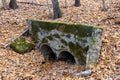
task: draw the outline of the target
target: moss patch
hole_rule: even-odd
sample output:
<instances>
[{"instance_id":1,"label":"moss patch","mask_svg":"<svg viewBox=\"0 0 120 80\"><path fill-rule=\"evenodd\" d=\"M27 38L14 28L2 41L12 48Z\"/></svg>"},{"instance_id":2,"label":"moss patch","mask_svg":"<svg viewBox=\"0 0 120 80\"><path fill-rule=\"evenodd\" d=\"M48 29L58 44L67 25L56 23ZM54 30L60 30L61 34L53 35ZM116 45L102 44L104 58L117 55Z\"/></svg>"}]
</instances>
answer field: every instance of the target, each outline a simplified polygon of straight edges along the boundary
<instances>
[{"instance_id":1,"label":"moss patch","mask_svg":"<svg viewBox=\"0 0 120 80\"><path fill-rule=\"evenodd\" d=\"M54 36L55 38L59 38L61 37L57 34L53 34L55 35L51 35Z\"/></svg>"},{"instance_id":2,"label":"moss patch","mask_svg":"<svg viewBox=\"0 0 120 80\"><path fill-rule=\"evenodd\" d=\"M70 51L72 52L73 56L77 58L78 60L79 58L78 62L79 60L79 64L83 65L86 64L86 56L83 55L86 55L86 51L87 52L85 47L85 49L81 47L78 43L74 44L75 43L71 42L69 44Z\"/></svg>"},{"instance_id":3,"label":"moss patch","mask_svg":"<svg viewBox=\"0 0 120 80\"><path fill-rule=\"evenodd\" d=\"M91 42L92 47L94 44L95 46L95 42L94 38Z\"/></svg>"},{"instance_id":4,"label":"moss patch","mask_svg":"<svg viewBox=\"0 0 120 80\"><path fill-rule=\"evenodd\" d=\"M53 40L53 37L51 36L46 37L50 40Z\"/></svg>"},{"instance_id":5,"label":"moss patch","mask_svg":"<svg viewBox=\"0 0 120 80\"><path fill-rule=\"evenodd\" d=\"M57 30L65 33L77 35L79 38L84 37L91 37L92 35L92 33L94 29L99 29L97 28L101 29L103 28L98 27L94 26L96 27L87 25L79 24L70 24L59 22L48 21L44 21L36 20L29 19L27 20L31 21L32 27L32 37L35 42L37 41L37 33L39 30L40 27L42 29L49 32L50 31L56 29ZM67 36L70 37L70 35Z\"/></svg>"},{"instance_id":6,"label":"moss patch","mask_svg":"<svg viewBox=\"0 0 120 80\"><path fill-rule=\"evenodd\" d=\"M72 36L69 34L67 34L66 37L70 38Z\"/></svg>"},{"instance_id":7,"label":"moss patch","mask_svg":"<svg viewBox=\"0 0 120 80\"><path fill-rule=\"evenodd\" d=\"M43 38L41 42L43 43L47 43L48 42L47 38Z\"/></svg>"},{"instance_id":8,"label":"moss patch","mask_svg":"<svg viewBox=\"0 0 120 80\"><path fill-rule=\"evenodd\" d=\"M67 42L63 39L61 39L61 43L62 43L67 46Z\"/></svg>"},{"instance_id":9,"label":"moss patch","mask_svg":"<svg viewBox=\"0 0 120 80\"><path fill-rule=\"evenodd\" d=\"M15 41L10 44L10 46L15 52L23 54L30 51L34 48L34 44L33 44L26 42L26 39L22 37L19 38L15 40Z\"/></svg>"}]
</instances>

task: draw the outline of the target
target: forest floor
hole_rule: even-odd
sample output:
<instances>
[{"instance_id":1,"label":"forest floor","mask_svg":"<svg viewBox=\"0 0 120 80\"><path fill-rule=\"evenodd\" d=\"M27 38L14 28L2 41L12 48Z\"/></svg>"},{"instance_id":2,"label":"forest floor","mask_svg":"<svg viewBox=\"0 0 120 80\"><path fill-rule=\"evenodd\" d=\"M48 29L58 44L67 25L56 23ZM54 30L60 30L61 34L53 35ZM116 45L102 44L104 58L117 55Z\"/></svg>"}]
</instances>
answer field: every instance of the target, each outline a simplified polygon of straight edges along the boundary
<instances>
[{"instance_id":1,"label":"forest floor","mask_svg":"<svg viewBox=\"0 0 120 80\"><path fill-rule=\"evenodd\" d=\"M93 69L94 71L90 76L84 77L74 77L74 74L84 69L81 66L77 65L72 65L65 62L46 62L45 64L41 64L44 59L43 57L38 50L33 50L23 55L17 53L11 50L4 47L7 44L15 37L22 33L27 26L26 19L29 18L37 19L42 20L53 20L50 14L49 13L48 6L47 8L46 3L44 0L40 0L40 4L44 6L34 5L28 4L18 3L19 8L15 10L10 9L8 10L3 10L1 7L0 12L0 80L120 80L120 0L111 0L114 2L110 4L107 2L110 0L106 0L106 2L108 10L104 12L101 7L102 0L81 0L81 6L79 7L74 7L74 3L73 0L69 0L69 3L67 4L68 8L65 8L64 0L59 0L62 12L62 17L54 21L58 21L74 23L79 23L97 26L101 26L103 29L102 47L100 55L100 58L97 66ZM58 73L59 70L71 70L75 72L72 74L68 72L70 71L63 73ZM51 12L52 12L52 9L50 0L49 0Z\"/></svg>"}]
</instances>

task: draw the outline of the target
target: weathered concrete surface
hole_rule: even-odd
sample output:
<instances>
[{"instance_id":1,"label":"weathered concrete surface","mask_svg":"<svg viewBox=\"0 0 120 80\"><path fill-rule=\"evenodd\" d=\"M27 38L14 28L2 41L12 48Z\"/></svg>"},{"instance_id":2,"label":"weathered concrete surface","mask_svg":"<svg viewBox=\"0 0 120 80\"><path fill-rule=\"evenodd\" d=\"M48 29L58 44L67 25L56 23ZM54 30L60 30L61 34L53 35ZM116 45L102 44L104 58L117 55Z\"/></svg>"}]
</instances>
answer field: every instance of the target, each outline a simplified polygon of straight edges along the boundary
<instances>
[{"instance_id":1,"label":"weathered concrete surface","mask_svg":"<svg viewBox=\"0 0 120 80\"><path fill-rule=\"evenodd\" d=\"M55 59L59 59L61 54L63 54L63 52L67 52L71 54L74 58L76 63L79 64L87 66L87 67L92 64L92 65L96 65L97 61L98 60L101 47L102 43L102 29L98 27L84 25L78 24L70 24L55 22L47 21L43 21L28 19L27 21L29 28L29 33L30 33L32 38L35 42L37 46L41 51L43 54L44 55L50 55L52 52L56 54L54 56L57 58Z\"/></svg>"}]
</instances>

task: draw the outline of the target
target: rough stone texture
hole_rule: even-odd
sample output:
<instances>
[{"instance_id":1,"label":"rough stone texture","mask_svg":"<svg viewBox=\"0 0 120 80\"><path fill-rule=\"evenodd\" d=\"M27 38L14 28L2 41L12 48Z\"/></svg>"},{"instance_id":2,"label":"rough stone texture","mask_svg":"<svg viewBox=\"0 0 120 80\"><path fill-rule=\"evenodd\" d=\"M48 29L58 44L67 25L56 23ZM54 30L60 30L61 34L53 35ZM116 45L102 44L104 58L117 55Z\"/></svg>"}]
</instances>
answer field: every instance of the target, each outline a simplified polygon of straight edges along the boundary
<instances>
[{"instance_id":1,"label":"rough stone texture","mask_svg":"<svg viewBox=\"0 0 120 80\"><path fill-rule=\"evenodd\" d=\"M45 55L49 55L49 57L51 53L55 53L56 59L58 59L61 53L65 52L69 52L74 58L76 63L79 64L83 65L87 67L89 67L89 65L96 65L97 61L98 60L101 47L102 43L102 29L98 27L84 25L78 24L69 24L56 22L46 21L42 21L29 19L27 20L29 28L29 32L33 40L35 41L37 48L39 48L41 52Z\"/></svg>"}]
</instances>

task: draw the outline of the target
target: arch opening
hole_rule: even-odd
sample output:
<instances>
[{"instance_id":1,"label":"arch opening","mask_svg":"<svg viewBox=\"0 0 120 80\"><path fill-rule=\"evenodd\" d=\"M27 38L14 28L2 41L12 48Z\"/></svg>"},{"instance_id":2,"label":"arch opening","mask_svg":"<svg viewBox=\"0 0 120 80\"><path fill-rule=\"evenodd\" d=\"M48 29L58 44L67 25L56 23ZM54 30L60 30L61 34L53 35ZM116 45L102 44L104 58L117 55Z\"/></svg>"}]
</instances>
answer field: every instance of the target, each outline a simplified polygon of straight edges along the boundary
<instances>
[{"instance_id":1,"label":"arch opening","mask_svg":"<svg viewBox=\"0 0 120 80\"><path fill-rule=\"evenodd\" d=\"M74 56L67 51L63 51L59 54L58 59L58 60L68 62L66 63L74 64L75 62Z\"/></svg>"},{"instance_id":2,"label":"arch opening","mask_svg":"<svg viewBox=\"0 0 120 80\"><path fill-rule=\"evenodd\" d=\"M40 49L40 50L43 55L45 60L55 60L56 59L56 55L50 47L51 46L49 46L46 44L45 44L41 46Z\"/></svg>"}]
</instances>

